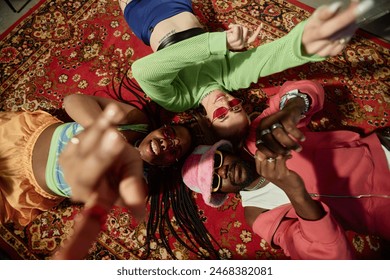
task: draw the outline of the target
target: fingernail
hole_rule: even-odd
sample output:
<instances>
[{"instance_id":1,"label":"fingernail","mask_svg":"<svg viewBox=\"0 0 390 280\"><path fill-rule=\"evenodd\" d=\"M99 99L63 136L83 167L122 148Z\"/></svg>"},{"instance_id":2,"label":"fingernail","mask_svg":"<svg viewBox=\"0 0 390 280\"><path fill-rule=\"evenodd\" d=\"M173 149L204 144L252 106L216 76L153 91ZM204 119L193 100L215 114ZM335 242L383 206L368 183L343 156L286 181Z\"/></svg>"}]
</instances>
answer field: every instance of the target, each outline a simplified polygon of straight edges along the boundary
<instances>
[{"instance_id":1,"label":"fingernail","mask_svg":"<svg viewBox=\"0 0 390 280\"><path fill-rule=\"evenodd\" d=\"M374 6L374 1L372 0L363 0L356 8L355 13L357 17L362 16L364 14Z\"/></svg>"},{"instance_id":2,"label":"fingernail","mask_svg":"<svg viewBox=\"0 0 390 280\"><path fill-rule=\"evenodd\" d=\"M75 137L72 137L70 140L71 143L76 145L80 143L80 142L79 138Z\"/></svg>"},{"instance_id":3,"label":"fingernail","mask_svg":"<svg viewBox=\"0 0 390 280\"><path fill-rule=\"evenodd\" d=\"M342 6L342 2L336 2L332 3L332 4L328 6L328 11L332 13L334 13Z\"/></svg>"}]
</instances>

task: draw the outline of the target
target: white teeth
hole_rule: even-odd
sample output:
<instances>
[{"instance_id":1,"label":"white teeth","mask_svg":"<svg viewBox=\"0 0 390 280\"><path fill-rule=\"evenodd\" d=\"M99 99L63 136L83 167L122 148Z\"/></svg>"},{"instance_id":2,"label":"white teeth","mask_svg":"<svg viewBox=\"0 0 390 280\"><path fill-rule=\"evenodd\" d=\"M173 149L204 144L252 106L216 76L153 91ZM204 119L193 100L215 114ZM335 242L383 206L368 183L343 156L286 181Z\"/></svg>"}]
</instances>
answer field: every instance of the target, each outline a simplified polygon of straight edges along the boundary
<instances>
[{"instance_id":1,"label":"white teeth","mask_svg":"<svg viewBox=\"0 0 390 280\"><path fill-rule=\"evenodd\" d=\"M158 148L155 142L153 141L151 141L151 148L153 153L156 154L158 153Z\"/></svg>"}]
</instances>

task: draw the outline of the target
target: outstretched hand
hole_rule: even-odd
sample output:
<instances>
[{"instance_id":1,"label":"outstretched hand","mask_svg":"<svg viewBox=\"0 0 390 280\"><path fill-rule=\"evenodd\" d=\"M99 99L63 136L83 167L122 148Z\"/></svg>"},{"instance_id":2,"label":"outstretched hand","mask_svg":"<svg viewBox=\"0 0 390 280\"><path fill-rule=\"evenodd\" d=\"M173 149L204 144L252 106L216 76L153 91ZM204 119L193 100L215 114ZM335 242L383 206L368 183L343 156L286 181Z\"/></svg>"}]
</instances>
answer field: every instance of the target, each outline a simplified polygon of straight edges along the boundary
<instances>
[{"instance_id":1,"label":"outstretched hand","mask_svg":"<svg viewBox=\"0 0 390 280\"><path fill-rule=\"evenodd\" d=\"M262 24L253 32L246 27L238 24L231 24L226 32L227 36L227 41L228 49L231 50L241 50L245 48L250 44L254 42L260 33L262 28Z\"/></svg>"},{"instance_id":2,"label":"outstretched hand","mask_svg":"<svg viewBox=\"0 0 390 280\"><path fill-rule=\"evenodd\" d=\"M52 258L57 259L80 259L84 258L93 242L96 238L101 228L106 222L108 211L118 199L131 209L133 214L139 219L143 217L145 210L145 199L147 195L146 183L143 178L143 164L138 151L124 140L114 127L125 117L125 113L115 104L109 104L96 121L77 136L73 137L60 156L59 161L64 173L65 180L72 187L72 200L85 203L85 207L76 221L73 234L64 246Z\"/></svg>"},{"instance_id":3,"label":"outstretched hand","mask_svg":"<svg viewBox=\"0 0 390 280\"><path fill-rule=\"evenodd\" d=\"M64 173L65 180L72 187L72 200L85 203L86 206L97 204L107 209L111 208L114 203L119 199L124 202L126 206L139 208L144 204L147 191L143 176L143 163L139 153L136 149L124 141L114 126L120 122L125 116L118 106L110 103L96 122L72 139L60 156L59 161Z\"/></svg>"},{"instance_id":4,"label":"outstretched hand","mask_svg":"<svg viewBox=\"0 0 390 280\"><path fill-rule=\"evenodd\" d=\"M329 6L323 6L317 9L309 18L304 28L302 38L302 42L305 52L310 55L315 54L325 57L328 56L334 56L341 52L354 34L357 28L357 19L373 7L373 0L365 0L359 3L357 0L351 1L350 5L344 11L340 11L342 3L337 1Z\"/></svg>"}]
</instances>

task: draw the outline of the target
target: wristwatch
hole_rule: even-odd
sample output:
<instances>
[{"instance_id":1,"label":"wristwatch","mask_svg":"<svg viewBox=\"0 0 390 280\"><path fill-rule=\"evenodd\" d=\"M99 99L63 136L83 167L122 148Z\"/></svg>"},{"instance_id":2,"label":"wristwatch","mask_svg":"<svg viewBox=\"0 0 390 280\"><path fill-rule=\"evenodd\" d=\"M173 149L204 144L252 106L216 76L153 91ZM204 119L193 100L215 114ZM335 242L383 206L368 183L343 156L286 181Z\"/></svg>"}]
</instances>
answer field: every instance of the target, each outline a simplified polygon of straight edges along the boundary
<instances>
[{"instance_id":1,"label":"wristwatch","mask_svg":"<svg viewBox=\"0 0 390 280\"><path fill-rule=\"evenodd\" d=\"M307 95L299 92L298 89L295 89L288 92L284 95L282 97L279 106L281 111L284 108L288 101L289 100L293 98L299 97L303 99L305 104L305 108L303 112L301 113L303 114L307 113L310 107L310 101Z\"/></svg>"}]
</instances>

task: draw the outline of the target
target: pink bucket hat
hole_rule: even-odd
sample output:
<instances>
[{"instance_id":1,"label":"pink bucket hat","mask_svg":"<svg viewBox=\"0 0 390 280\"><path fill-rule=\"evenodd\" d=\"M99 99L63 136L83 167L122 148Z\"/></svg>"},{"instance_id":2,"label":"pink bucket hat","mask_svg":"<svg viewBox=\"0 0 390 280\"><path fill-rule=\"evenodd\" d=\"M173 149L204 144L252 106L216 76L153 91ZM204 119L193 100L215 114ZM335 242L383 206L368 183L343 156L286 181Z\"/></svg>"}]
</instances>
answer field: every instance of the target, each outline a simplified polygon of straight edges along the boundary
<instances>
[{"instance_id":1,"label":"pink bucket hat","mask_svg":"<svg viewBox=\"0 0 390 280\"><path fill-rule=\"evenodd\" d=\"M201 193L206 204L213 207L219 207L224 203L228 195L223 193L211 193L212 185L212 180L214 169L214 155L216 150L225 151L232 151L233 149L232 144L226 140L221 140L212 145L203 145L197 146L190 156L186 160L183 166L182 171L183 182L192 190L198 193Z\"/></svg>"}]
</instances>

